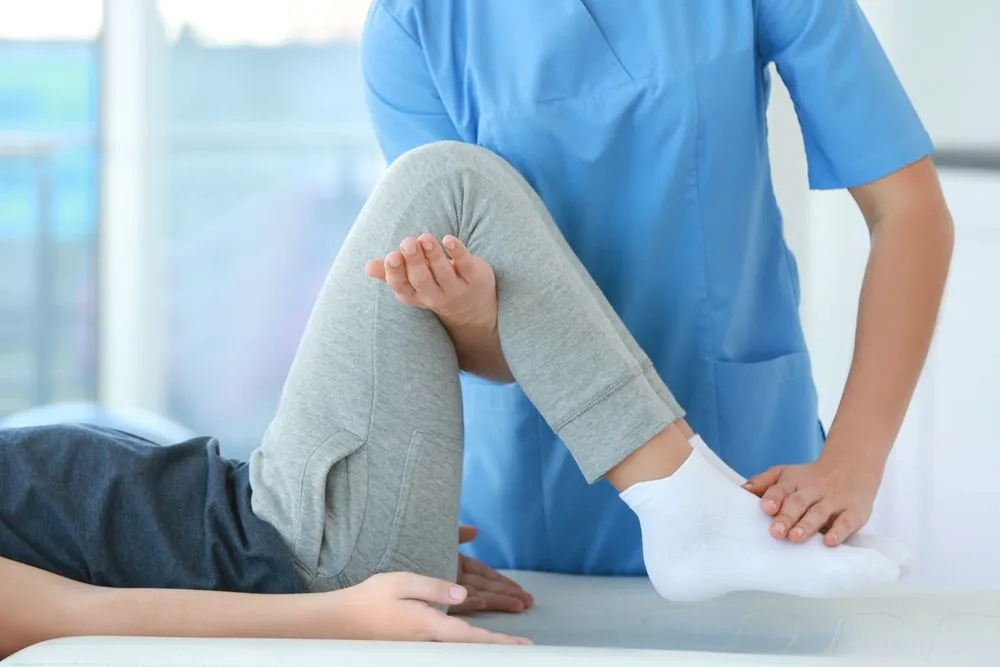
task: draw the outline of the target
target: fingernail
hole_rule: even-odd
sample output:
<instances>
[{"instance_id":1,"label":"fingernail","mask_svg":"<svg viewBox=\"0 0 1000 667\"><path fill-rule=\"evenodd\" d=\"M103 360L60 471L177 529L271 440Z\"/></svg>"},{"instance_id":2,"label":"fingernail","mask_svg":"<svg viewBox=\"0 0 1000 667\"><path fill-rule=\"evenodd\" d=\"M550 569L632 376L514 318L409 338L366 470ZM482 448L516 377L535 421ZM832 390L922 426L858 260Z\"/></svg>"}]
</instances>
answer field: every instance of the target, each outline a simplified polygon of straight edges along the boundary
<instances>
[{"instance_id":1,"label":"fingernail","mask_svg":"<svg viewBox=\"0 0 1000 667\"><path fill-rule=\"evenodd\" d=\"M401 247L404 254L411 255L416 252L416 248L414 243L410 241L405 241Z\"/></svg>"},{"instance_id":2,"label":"fingernail","mask_svg":"<svg viewBox=\"0 0 1000 667\"><path fill-rule=\"evenodd\" d=\"M448 236L443 239L443 243L447 248L451 249L456 247L456 241L454 237Z\"/></svg>"},{"instance_id":3,"label":"fingernail","mask_svg":"<svg viewBox=\"0 0 1000 667\"><path fill-rule=\"evenodd\" d=\"M800 527L796 527L791 532L792 536L797 537L801 537L803 536L805 531Z\"/></svg>"},{"instance_id":4,"label":"fingernail","mask_svg":"<svg viewBox=\"0 0 1000 667\"><path fill-rule=\"evenodd\" d=\"M433 250L434 246L433 242L429 240L425 240L422 245L424 249L428 251Z\"/></svg>"},{"instance_id":5,"label":"fingernail","mask_svg":"<svg viewBox=\"0 0 1000 667\"><path fill-rule=\"evenodd\" d=\"M838 537L835 533L829 532L827 534L827 541L837 545L838 542Z\"/></svg>"},{"instance_id":6,"label":"fingernail","mask_svg":"<svg viewBox=\"0 0 1000 667\"><path fill-rule=\"evenodd\" d=\"M460 601L463 599L465 591L462 587L455 586L450 589L449 594L452 600L456 601Z\"/></svg>"},{"instance_id":7,"label":"fingernail","mask_svg":"<svg viewBox=\"0 0 1000 667\"><path fill-rule=\"evenodd\" d=\"M764 505L766 509L771 510L775 510L777 507L774 501L767 500L769 501L765 501Z\"/></svg>"},{"instance_id":8,"label":"fingernail","mask_svg":"<svg viewBox=\"0 0 1000 667\"><path fill-rule=\"evenodd\" d=\"M783 535L786 529L785 525L780 523L776 523L773 528L774 532L778 535Z\"/></svg>"},{"instance_id":9,"label":"fingernail","mask_svg":"<svg viewBox=\"0 0 1000 667\"><path fill-rule=\"evenodd\" d=\"M753 485L753 483L749 481L742 485L742 488L746 489L750 489Z\"/></svg>"},{"instance_id":10,"label":"fingernail","mask_svg":"<svg viewBox=\"0 0 1000 667\"><path fill-rule=\"evenodd\" d=\"M401 264L400 259L396 256L389 256L388 261L389 265L394 268L398 268Z\"/></svg>"}]
</instances>

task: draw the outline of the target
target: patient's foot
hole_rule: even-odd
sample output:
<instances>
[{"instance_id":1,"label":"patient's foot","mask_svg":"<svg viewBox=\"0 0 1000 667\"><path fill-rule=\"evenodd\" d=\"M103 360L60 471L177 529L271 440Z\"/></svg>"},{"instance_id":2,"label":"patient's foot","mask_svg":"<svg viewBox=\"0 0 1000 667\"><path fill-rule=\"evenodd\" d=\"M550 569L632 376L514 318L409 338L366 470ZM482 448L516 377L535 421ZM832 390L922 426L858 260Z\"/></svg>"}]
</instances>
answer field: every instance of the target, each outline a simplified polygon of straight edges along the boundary
<instances>
[{"instance_id":1,"label":"patient's foot","mask_svg":"<svg viewBox=\"0 0 1000 667\"><path fill-rule=\"evenodd\" d=\"M902 544L888 537L862 531L851 536L845 540L844 544L855 547L861 547L874 550L879 552L900 567L903 576L909 571L911 564L911 555L908 549ZM700 436L695 435L689 439L690 445L696 452L700 453L709 464L735 486L742 486L747 480L725 463L704 441Z\"/></svg>"},{"instance_id":2,"label":"patient's foot","mask_svg":"<svg viewBox=\"0 0 1000 667\"><path fill-rule=\"evenodd\" d=\"M900 574L899 564L876 550L843 545L833 548L825 546L819 536L800 544L774 540L766 529L772 519L759 510L759 498L741 488L711 464L697 447L678 471L668 478L636 484L624 491L620 496L638 515L642 531L644 558L651 582L663 598L676 601L692 601L710 598L736 591L761 591L811 597L832 597L852 594L870 586L896 581Z\"/></svg>"}]
</instances>

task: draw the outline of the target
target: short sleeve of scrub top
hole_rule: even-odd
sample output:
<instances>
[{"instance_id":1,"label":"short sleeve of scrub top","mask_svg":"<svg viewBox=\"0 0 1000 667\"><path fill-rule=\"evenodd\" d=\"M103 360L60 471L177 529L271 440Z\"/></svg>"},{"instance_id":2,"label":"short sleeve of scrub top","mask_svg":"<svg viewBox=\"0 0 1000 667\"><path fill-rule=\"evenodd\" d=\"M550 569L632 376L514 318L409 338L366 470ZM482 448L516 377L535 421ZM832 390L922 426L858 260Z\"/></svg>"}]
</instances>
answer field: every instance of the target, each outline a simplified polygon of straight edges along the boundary
<instances>
[{"instance_id":1,"label":"short sleeve of scrub top","mask_svg":"<svg viewBox=\"0 0 1000 667\"><path fill-rule=\"evenodd\" d=\"M803 135L809 170L809 182L813 189L835 189L855 187L875 181L932 153L933 144L882 47L856 0L755 0L758 50L764 63L774 63L794 102Z\"/></svg>"},{"instance_id":2,"label":"short sleeve of scrub top","mask_svg":"<svg viewBox=\"0 0 1000 667\"><path fill-rule=\"evenodd\" d=\"M391 162L407 151L425 144L445 140L460 140L442 103L426 63L425 54L416 40L380 2L375 1L370 8L361 45L361 65L366 88L367 103L378 141L387 160Z\"/></svg>"},{"instance_id":3,"label":"short sleeve of scrub top","mask_svg":"<svg viewBox=\"0 0 1000 667\"><path fill-rule=\"evenodd\" d=\"M931 142L857 0L374 0L362 40L362 68L376 134L387 161L426 142L454 139L486 146L516 166L538 192L574 250L684 408L693 427L728 464L746 477L774 465L813 461L824 443L811 364L799 315L799 286L795 261L783 238L782 218L771 183L766 122L770 64L775 64L795 103L807 153L812 188L851 187L875 181L930 154ZM495 387L466 378L462 399L467 419L461 521L480 527L480 537L465 551L495 567L589 574L643 574L639 524L608 483L587 486L568 452L516 385Z\"/></svg>"}]
</instances>

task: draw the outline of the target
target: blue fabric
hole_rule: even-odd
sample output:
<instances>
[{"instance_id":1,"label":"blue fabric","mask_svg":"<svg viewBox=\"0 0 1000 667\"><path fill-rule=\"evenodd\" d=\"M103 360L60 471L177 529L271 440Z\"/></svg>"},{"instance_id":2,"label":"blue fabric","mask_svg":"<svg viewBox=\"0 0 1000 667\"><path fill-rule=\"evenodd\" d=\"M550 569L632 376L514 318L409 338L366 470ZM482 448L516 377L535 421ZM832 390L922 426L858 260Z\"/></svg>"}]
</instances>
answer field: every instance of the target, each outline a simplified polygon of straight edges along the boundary
<instances>
[{"instance_id":1,"label":"blue fabric","mask_svg":"<svg viewBox=\"0 0 1000 667\"><path fill-rule=\"evenodd\" d=\"M305 585L295 570L289 553L276 531L252 513L247 465L220 458L216 440L202 437L167 447L116 430L84 425L0 429L0 555L84 583L123 588L176 588L264 593L306 593Z\"/></svg>"},{"instance_id":2,"label":"blue fabric","mask_svg":"<svg viewBox=\"0 0 1000 667\"><path fill-rule=\"evenodd\" d=\"M689 414L690 423L723 458L744 476L775 465L814 461L823 441L811 368L798 313L800 295L796 263L785 244L769 166L766 119L772 62L792 92L805 140L812 187L842 188L871 182L930 154L933 145L855 0L538 0L377 0L371 9L362 43L362 64L375 131L388 161L428 141L455 139L491 148L518 168L543 198L570 243ZM643 574L638 523L606 482L588 487L563 447L516 386L498 387L470 378L464 383L467 418L466 467L462 519L480 527L480 537L468 551L495 566L599 574Z\"/></svg>"}]
</instances>

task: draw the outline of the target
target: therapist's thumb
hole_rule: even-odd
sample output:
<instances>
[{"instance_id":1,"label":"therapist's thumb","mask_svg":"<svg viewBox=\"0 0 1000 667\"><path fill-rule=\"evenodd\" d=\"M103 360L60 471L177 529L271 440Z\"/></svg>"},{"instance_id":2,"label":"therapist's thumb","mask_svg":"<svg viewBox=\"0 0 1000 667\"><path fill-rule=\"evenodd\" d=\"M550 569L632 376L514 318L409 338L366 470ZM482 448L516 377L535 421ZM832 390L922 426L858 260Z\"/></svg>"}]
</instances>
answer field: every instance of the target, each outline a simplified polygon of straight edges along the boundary
<instances>
[{"instance_id":1,"label":"therapist's thumb","mask_svg":"<svg viewBox=\"0 0 1000 667\"><path fill-rule=\"evenodd\" d=\"M742 487L758 496L762 495L771 487L778 482L784 469L784 466L775 466L762 473L750 478Z\"/></svg>"},{"instance_id":2,"label":"therapist's thumb","mask_svg":"<svg viewBox=\"0 0 1000 667\"><path fill-rule=\"evenodd\" d=\"M467 598L467 590L463 587L451 582L410 573L399 573L398 594L401 599L407 599L421 601L431 604L437 604L449 606L459 604Z\"/></svg>"}]
</instances>

